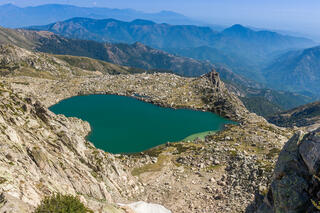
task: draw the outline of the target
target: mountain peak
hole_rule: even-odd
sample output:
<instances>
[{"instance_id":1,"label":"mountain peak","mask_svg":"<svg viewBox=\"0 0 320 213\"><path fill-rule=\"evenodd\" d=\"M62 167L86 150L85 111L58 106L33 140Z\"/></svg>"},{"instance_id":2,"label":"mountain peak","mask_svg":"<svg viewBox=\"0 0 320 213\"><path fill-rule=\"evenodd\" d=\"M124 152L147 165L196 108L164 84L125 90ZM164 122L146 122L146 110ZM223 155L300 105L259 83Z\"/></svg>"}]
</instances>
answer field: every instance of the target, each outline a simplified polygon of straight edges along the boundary
<instances>
[{"instance_id":1,"label":"mountain peak","mask_svg":"<svg viewBox=\"0 0 320 213\"><path fill-rule=\"evenodd\" d=\"M224 30L223 32L231 32L242 33L250 32L254 31L249 28L245 27L244 26L239 24L236 24L232 26L231 27Z\"/></svg>"},{"instance_id":2,"label":"mountain peak","mask_svg":"<svg viewBox=\"0 0 320 213\"><path fill-rule=\"evenodd\" d=\"M169 15L170 16L171 15L176 16L174 15L184 16L184 15L171 11L167 10L163 10L161 11L157 14L165 15Z\"/></svg>"}]
</instances>

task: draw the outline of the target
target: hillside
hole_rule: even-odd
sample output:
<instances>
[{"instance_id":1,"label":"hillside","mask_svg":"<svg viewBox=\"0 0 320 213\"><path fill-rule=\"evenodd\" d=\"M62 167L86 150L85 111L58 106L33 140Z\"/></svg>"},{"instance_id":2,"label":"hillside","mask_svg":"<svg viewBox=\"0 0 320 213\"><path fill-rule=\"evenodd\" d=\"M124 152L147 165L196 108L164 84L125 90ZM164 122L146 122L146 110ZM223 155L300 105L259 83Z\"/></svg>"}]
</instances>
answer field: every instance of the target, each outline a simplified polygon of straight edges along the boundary
<instances>
[{"instance_id":1,"label":"hillside","mask_svg":"<svg viewBox=\"0 0 320 213\"><path fill-rule=\"evenodd\" d=\"M207 61L211 63L225 67L232 70L233 72L251 79L262 82L264 81L264 77L261 74L259 70L259 65L251 59L245 58L245 54L239 54L228 52L224 49L218 49L214 47L204 46L198 46L200 47L182 48L167 48L166 51L179 55L192 58L199 60Z\"/></svg>"},{"instance_id":2,"label":"hillside","mask_svg":"<svg viewBox=\"0 0 320 213\"><path fill-rule=\"evenodd\" d=\"M248 110L266 118L270 116L293 108L298 106L302 104L306 104L316 100L315 98L295 93L280 91L267 89L261 88L263 89L251 88L244 88L240 86L235 89L237 93L243 94L239 96L242 101ZM235 91L232 87L230 91Z\"/></svg>"},{"instance_id":3,"label":"hillside","mask_svg":"<svg viewBox=\"0 0 320 213\"><path fill-rule=\"evenodd\" d=\"M21 32L21 31L4 28L0 26L0 44L14 44L23 48L30 49L32 49L35 45L35 41L22 33Z\"/></svg>"},{"instance_id":4,"label":"hillside","mask_svg":"<svg viewBox=\"0 0 320 213\"><path fill-rule=\"evenodd\" d=\"M275 124L279 126L288 127L294 127L292 126L302 127L311 126L316 124L320 125L320 102L316 102L301 106L278 114L273 116L268 117L268 121Z\"/></svg>"},{"instance_id":5,"label":"hillside","mask_svg":"<svg viewBox=\"0 0 320 213\"><path fill-rule=\"evenodd\" d=\"M36 53L11 45L0 45L0 76L4 76L8 77L13 76L25 76L47 78L51 79L64 78L68 78L76 76L81 76L96 75L97 73L106 74L120 74L139 73L146 72L143 70L135 69L123 66L120 66L101 61L83 57L59 56L54 56L43 53Z\"/></svg>"},{"instance_id":6,"label":"hillside","mask_svg":"<svg viewBox=\"0 0 320 213\"><path fill-rule=\"evenodd\" d=\"M281 91L269 89L264 85L248 79L240 75L235 74L231 70L226 68L222 66L215 66L215 68L220 75L223 80L226 84L229 90L238 96L244 104L249 111L261 116L266 117L287 110L291 109L300 105L306 104L316 100L316 97L312 96L304 95L298 93L294 93L285 91Z\"/></svg>"},{"instance_id":7,"label":"hillside","mask_svg":"<svg viewBox=\"0 0 320 213\"><path fill-rule=\"evenodd\" d=\"M83 54L90 57L99 59L110 62L115 64L133 67L151 71L155 71L159 72L163 71L172 72L184 76L193 77L208 73L214 66L209 63L185 57L176 56L163 51L151 48L140 43L135 43L131 45L127 44L113 44L107 43L105 44L101 44L103 49L103 53L98 52L94 55L88 55L84 50ZM69 50L63 51L64 50L59 51L51 50L47 49L46 51L44 46L38 49L40 49L46 52L68 54L75 55L76 53Z\"/></svg>"},{"instance_id":8,"label":"hillside","mask_svg":"<svg viewBox=\"0 0 320 213\"><path fill-rule=\"evenodd\" d=\"M105 44L106 52L108 56L108 61L117 64L129 66L136 67L148 70L156 69L169 70L177 74L184 76L199 76L208 73L214 66L207 62L196 60L190 58L173 55L166 52L148 47L141 43L138 42L131 45L125 44L111 44L109 43Z\"/></svg>"},{"instance_id":9,"label":"hillside","mask_svg":"<svg viewBox=\"0 0 320 213\"><path fill-rule=\"evenodd\" d=\"M320 94L320 83L319 85L320 77L320 46L299 51L292 51L288 53L284 54L279 57L265 69L264 68L263 72L270 86L291 91L305 92L309 92L317 94Z\"/></svg>"},{"instance_id":10,"label":"hillside","mask_svg":"<svg viewBox=\"0 0 320 213\"><path fill-rule=\"evenodd\" d=\"M49 24L54 22L61 21L75 17L83 17L100 19L113 18L125 21L131 21L138 18L142 19L146 19L161 23L182 24L203 24L202 22L196 21L184 16L184 15L169 11L162 11L155 13L146 13L131 9L113 9L109 8L87 7L79 7L70 5L58 4L48 4L36 6L24 7L19 7L12 4L0 5L0 14L3 14L0 18L0 25L6 27L13 28L29 26L34 25L42 25Z\"/></svg>"}]
</instances>

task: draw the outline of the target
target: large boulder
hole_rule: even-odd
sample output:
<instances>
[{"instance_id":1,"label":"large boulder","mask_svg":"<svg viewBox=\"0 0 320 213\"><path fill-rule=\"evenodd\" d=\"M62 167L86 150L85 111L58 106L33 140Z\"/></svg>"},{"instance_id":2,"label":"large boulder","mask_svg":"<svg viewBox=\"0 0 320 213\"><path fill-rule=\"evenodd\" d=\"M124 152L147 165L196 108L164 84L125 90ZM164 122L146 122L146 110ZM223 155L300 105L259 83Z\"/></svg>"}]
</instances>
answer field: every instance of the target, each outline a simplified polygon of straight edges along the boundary
<instances>
[{"instance_id":1,"label":"large boulder","mask_svg":"<svg viewBox=\"0 0 320 213\"><path fill-rule=\"evenodd\" d=\"M287 212L293 213L308 212L320 212L317 208L318 201L320 200L320 180L319 176L320 168L320 127L319 129L307 134L300 132L296 133L286 144L280 154L276 165L272 182L268 193L258 211L259 212L274 212L278 213Z\"/></svg>"}]
</instances>

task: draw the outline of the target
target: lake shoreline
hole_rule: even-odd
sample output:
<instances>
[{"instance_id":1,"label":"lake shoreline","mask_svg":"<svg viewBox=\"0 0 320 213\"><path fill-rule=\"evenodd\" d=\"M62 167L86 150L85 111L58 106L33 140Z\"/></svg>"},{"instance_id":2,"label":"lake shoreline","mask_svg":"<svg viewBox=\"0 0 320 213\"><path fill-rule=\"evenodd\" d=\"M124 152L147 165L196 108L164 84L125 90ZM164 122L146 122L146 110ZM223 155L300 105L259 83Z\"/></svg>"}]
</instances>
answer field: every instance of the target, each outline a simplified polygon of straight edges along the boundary
<instances>
[{"instance_id":1,"label":"lake shoreline","mask_svg":"<svg viewBox=\"0 0 320 213\"><path fill-rule=\"evenodd\" d=\"M221 117L215 113L185 108L164 107L160 105L145 101L138 97L131 96L98 94L96 95L83 95L77 96L61 101L48 109L57 114L63 114L68 117L75 117L87 121L91 127L91 131L86 137L87 140L92 142L99 148L107 152L116 154L121 153L131 154L141 152L165 143L170 142L182 141L189 136L203 132L210 132L219 131L224 129L224 124L229 124L234 122ZM133 145L127 144L124 151L115 151L111 147L114 141L132 141L139 149L134 146L132 151L128 147ZM137 145L140 139L143 141L148 140L141 148ZM145 127L138 128L134 126L137 125ZM96 132L101 132L98 137ZM95 119L89 116L96 116ZM73 106L70 102L74 101ZM79 100L85 100L83 103ZM80 109L81 112L75 112ZM152 129L149 125L154 126ZM101 141L109 141L108 143ZM144 132L141 129L145 128ZM142 119L148 119L145 121ZM136 138L141 137L141 139Z\"/></svg>"}]
</instances>

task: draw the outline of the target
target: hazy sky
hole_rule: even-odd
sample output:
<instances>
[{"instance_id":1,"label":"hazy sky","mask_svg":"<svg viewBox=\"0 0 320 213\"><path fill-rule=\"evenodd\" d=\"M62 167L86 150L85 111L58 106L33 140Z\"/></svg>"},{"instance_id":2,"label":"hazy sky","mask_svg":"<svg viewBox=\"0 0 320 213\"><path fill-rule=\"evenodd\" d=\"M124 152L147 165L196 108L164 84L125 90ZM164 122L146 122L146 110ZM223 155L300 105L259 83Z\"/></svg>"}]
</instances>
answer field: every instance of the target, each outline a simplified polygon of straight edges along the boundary
<instances>
[{"instance_id":1,"label":"hazy sky","mask_svg":"<svg viewBox=\"0 0 320 213\"><path fill-rule=\"evenodd\" d=\"M81 6L90 6L117 8L130 8L147 12L155 12L163 10L169 10L181 13L187 16L194 17L215 24L231 25L237 23L264 28L297 31L308 34L312 33L320 36L320 0L162 0L158 1L154 0L0 0L0 4L8 3L10 2L20 6L39 5L39 4L52 3L71 4Z\"/></svg>"}]
</instances>

